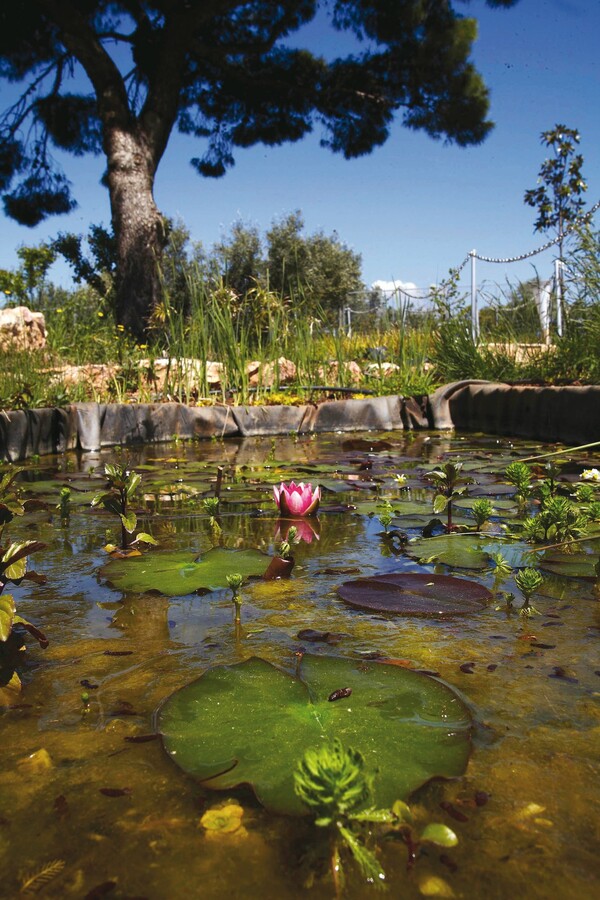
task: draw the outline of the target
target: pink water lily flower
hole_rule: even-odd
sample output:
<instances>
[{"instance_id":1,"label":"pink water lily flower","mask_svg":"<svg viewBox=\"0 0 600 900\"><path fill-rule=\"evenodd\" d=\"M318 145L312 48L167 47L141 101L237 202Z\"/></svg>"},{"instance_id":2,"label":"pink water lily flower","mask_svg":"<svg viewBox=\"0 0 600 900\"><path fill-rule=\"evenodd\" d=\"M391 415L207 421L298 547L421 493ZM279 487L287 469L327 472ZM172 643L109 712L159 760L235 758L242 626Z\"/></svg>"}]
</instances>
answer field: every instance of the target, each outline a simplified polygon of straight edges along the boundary
<instances>
[{"instance_id":1,"label":"pink water lily flower","mask_svg":"<svg viewBox=\"0 0 600 900\"><path fill-rule=\"evenodd\" d=\"M282 516L308 516L316 513L321 499L321 490L318 485L313 491L312 484L297 483L293 481L288 484L281 483L279 487L274 486L273 491L275 501Z\"/></svg>"}]
</instances>

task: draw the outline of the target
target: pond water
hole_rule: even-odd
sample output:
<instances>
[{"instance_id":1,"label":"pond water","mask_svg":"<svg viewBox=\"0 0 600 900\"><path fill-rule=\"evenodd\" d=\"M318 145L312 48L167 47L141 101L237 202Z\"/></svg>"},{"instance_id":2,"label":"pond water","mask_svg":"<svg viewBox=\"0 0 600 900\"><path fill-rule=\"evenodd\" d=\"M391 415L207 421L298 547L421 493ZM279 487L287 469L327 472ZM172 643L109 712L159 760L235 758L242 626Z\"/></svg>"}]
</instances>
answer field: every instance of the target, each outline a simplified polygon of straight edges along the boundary
<instances>
[{"instance_id":1,"label":"pond water","mask_svg":"<svg viewBox=\"0 0 600 900\"><path fill-rule=\"evenodd\" d=\"M409 872L403 841L381 838L378 851L393 896L576 898L598 895L600 698L600 612L596 580L543 571L544 582L531 601L540 614L523 619L498 595L473 614L443 618L402 616L350 607L336 593L342 582L373 574L405 572L456 575L499 590L486 548L498 550L498 535L481 536L477 553L486 561L476 568L461 558L441 563L438 545L411 544L432 517L433 490L422 475L443 461L460 459L474 482L467 494L499 501L492 522L516 531L522 514L502 473L508 463L556 448L486 436L394 433L176 444L29 461L19 477L25 497L43 502L6 526L4 541L39 540L48 544L27 563L48 581L7 586L21 615L41 628L51 643L43 650L28 636L20 695L6 695L0 711L0 897L33 895L51 898L259 898L266 900L333 897L332 882L314 870L305 851L314 835L309 820L267 813L249 789L211 792L172 763L157 734L156 712L170 695L211 668L259 657L293 674L301 651L357 661L388 660L449 684L472 712L471 757L464 776L426 783L408 801L418 820L446 823L460 839L451 850L425 843ZM272 499L272 485L296 479L322 485L320 513L302 526L291 578L272 581L251 578L242 588L241 626L235 628L230 590L184 594L174 578L171 594L120 588L107 567L106 540L119 541L115 517L90 501L105 484L104 464L117 461L142 475L142 490L134 504L140 530L151 533L160 546L144 549L142 559L178 550L201 558L213 547L260 550L269 556L285 532ZM229 801L243 807L242 827L210 836L199 822L204 812ZM594 460L582 453L568 455L559 487L565 491ZM219 466L223 472L218 530L200 503L214 494ZM376 892L349 869L344 897L363 898ZM387 498L394 508L391 539L383 538L379 504ZM62 486L71 487L71 517L62 523L56 507ZM577 545L577 559L597 560L600 537ZM454 508L456 524L474 528L468 501ZM505 590L521 598L511 575L500 586ZM527 563L520 544L512 565ZM403 487L393 479L400 472L408 477Z\"/></svg>"}]
</instances>

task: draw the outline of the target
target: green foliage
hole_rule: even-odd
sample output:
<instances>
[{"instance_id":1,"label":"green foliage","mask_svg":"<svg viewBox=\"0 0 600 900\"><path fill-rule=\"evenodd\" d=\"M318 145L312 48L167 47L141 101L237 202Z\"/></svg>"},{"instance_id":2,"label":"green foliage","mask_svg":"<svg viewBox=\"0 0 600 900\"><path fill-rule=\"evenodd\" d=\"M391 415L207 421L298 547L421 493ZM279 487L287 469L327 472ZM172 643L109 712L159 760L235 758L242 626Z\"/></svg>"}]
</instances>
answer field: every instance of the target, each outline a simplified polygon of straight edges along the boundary
<instances>
[{"instance_id":1,"label":"green foliage","mask_svg":"<svg viewBox=\"0 0 600 900\"><path fill-rule=\"evenodd\" d=\"M45 549L46 544L33 540L21 542L5 542L5 530L15 516L21 517L27 511L14 482L20 469L14 469L3 475L0 481L0 589L0 649L0 688L15 679L17 685L20 683L15 671L24 650L23 643L23 632L28 632L36 639L42 648L48 647L48 641L44 634L34 625L17 614L15 601L12 594L2 594L8 582L18 586L24 579L43 585L45 577L27 568L27 557L33 553Z\"/></svg>"},{"instance_id":2,"label":"green foliage","mask_svg":"<svg viewBox=\"0 0 600 900\"><path fill-rule=\"evenodd\" d=\"M60 516L61 520L64 524L68 523L70 517L71 497L71 489L65 486L61 488L59 503L57 506L60 512Z\"/></svg>"},{"instance_id":3,"label":"green foliage","mask_svg":"<svg viewBox=\"0 0 600 900\"><path fill-rule=\"evenodd\" d=\"M472 508L472 512L475 519L477 529L481 529L482 527L494 513L494 509L492 501L487 498L481 498L474 501Z\"/></svg>"},{"instance_id":4,"label":"green foliage","mask_svg":"<svg viewBox=\"0 0 600 900\"><path fill-rule=\"evenodd\" d=\"M121 550L126 551L135 543L141 542L156 545L157 541L150 534L139 532L134 539L133 535L137 526L137 516L130 508L130 504L139 488L141 483L141 476L123 465L117 463L105 465L105 474L108 479L108 488L96 494L91 503L92 507L100 505L109 512L118 516L121 522Z\"/></svg>"},{"instance_id":5,"label":"green foliage","mask_svg":"<svg viewBox=\"0 0 600 900\"><path fill-rule=\"evenodd\" d=\"M64 258L73 270L73 277L77 284L85 283L90 287L101 297L108 297L113 290L116 275L117 255L116 241L114 235L101 225L92 224L86 240L82 236L71 233L60 233L52 244L53 250ZM87 243L89 250L88 256L83 243Z\"/></svg>"},{"instance_id":6,"label":"green foliage","mask_svg":"<svg viewBox=\"0 0 600 900\"><path fill-rule=\"evenodd\" d=\"M30 247L22 246L16 250L20 263L19 267L12 271L0 269L0 290L4 292L10 303L14 305L26 305L32 308L38 308L43 299L48 271L56 259L56 253L51 245L42 244Z\"/></svg>"},{"instance_id":7,"label":"green foliage","mask_svg":"<svg viewBox=\"0 0 600 900\"><path fill-rule=\"evenodd\" d=\"M583 156L574 150L580 141L579 132L557 123L554 128L541 133L541 144L553 151L553 156L544 161L539 171L537 187L525 192L524 202L538 211L538 215L533 227L537 231L556 230L561 239L561 258L562 256L562 235L567 227L585 221L582 212L585 205L581 195L587 190L587 185L582 176Z\"/></svg>"},{"instance_id":8,"label":"green foliage","mask_svg":"<svg viewBox=\"0 0 600 900\"><path fill-rule=\"evenodd\" d=\"M517 489L516 498L521 502L525 502L530 495L532 489L531 480L532 476L530 467L525 463L518 461L514 461L508 465L505 471L505 476L508 482L514 485Z\"/></svg>"},{"instance_id":9,"label":"green foliage","mask_svg":"<svg viewBox=\"0 0 600 900\"><path fill-rule=\"evenodd\" d=\"M529 604L533 594L540 588L544 581L543 577L538 570L531 568L526 568L519 571L515 577L515 583L517 587L523 595L524 601L519 613L523 617L528 617L532 615L539 614L537 610Z\"/></svg>"},{"instance_id":10,"label":"green foliage","mask_svg":"<svg viewBox=\"0 0 600 900\"><path fill-rule=\"evenodd\" d=\"M339 739L335 739L330 746L326 744L315 750L307 750L294 773L294 788L297 795L316 817L316 824L320 826L328 826L334 823L337 818L350 815L365 807L372 800L372 778L366 775L364 758L360 752L350 748L344 749Z\"/></svg>"},{"instance_id":11,"label":"green foliage","mask_svg":"<svg viewBox=\"0 0 600 900\"><path fill-rule=\"evenodd\" d=\"M240 573L227 574L226 578L227 584L232 593L232 602L234 603L235 611L235 620L238 625L241 620L241 610L242 600L239 595L239 592L244 580L244 576Z\"/></svg>"},{"instance_id":12,"label":"green foliage","mask_svg":"<svg viewBox=\"0 0 600 900\"><path fill-rule=\"evenodd\" d=\"M409 850L409 868L414 864L417 849L421 843L430 843L447 848L457 846L457 835L443 823L428 823L418 835L413 826L413 815L407 804L399 800L394 803L392 809L373 809L373 776L366 771L364 756L356 750L344 747L337 737L331 743L307 750L294 771L294 790L315 818L315 826L328 829L332 871L338 896L343 876L340 844L349 851L362 876L376 888L384 889L386 876L374 851L367 846L369 836L385 828L388 834L397 836L406 843Z\"/></svg>"},{"instance_id":13,"label":"green foliage","mask_svg":"<svg viewBox=\"0 0 600 900\"><path fill-rule=\"evenodd\" d=\"M525 539L537 543L561 543L580 538L587 533L589 525L588 517L570 498L548 496L542 503L537 515L525 519L523 523L523 535Z\"/></svg>"},{"instance_id":14,"label":"green foliage","mask_svg":"<svg viewBox=\"0 0 600 900\"><path fill-rule=\"evenodd\" d=\"M447 462L424 474L425 478L433 484L435 490L434 497L433 510L436 515L446 512L447 517L446 528L449 533L453 530L452 515L452 502L465 494L466 486L473 483L473 478L461 476L462 462Z\"/></svg>"}]
</instances>

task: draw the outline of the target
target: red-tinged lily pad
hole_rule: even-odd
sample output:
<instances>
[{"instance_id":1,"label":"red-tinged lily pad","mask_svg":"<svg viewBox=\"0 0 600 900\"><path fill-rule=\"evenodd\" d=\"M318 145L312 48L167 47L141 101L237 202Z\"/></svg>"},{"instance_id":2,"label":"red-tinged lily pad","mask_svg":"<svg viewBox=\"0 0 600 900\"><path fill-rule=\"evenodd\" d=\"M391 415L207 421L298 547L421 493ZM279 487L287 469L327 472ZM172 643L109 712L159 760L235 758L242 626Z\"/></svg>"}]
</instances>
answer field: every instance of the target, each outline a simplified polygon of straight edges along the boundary
<instances>
[{"instance_id":1,"label":"red-tinged lily pad","mask_svg":"<svg viewBox=\"0 0 600 900\"><path fill-rule=\"evenodd\" d=\"M464 773L469 758L471 718L468 709L448 685L398 666L332 657L304 655L295 678L261 658L250 658L239 664L210 668L201 677L169 697L157 714L165 749L176 764L210 789L228 791L243 784L251 786L261 804L277 813L300 815L307 811L294 793L293 772L304 752L336 737L363 754L369 770L374 773L374 802L377 807L390 807L433 777L455 777Z\"/></svg>"},{"instance_id":2,"label":"red-tinged lily pad","mask_svg":"<svg viewBox=\"0 0 600 900\"><path fill-rule=\"evenodd\" d=\"M101 569L101 574L116 589L138 593L156 591L167 596L184 596L200 590L210 591L227 588L227 575L240 572L245 578L263 576L269 564L271 558L257 550L233 550L214 547L202 556L185 551L159 551L148 553L137 559L113 559Z\"/></svg>"},{"instance_id":3,"label":"red-tinged lily pad","mask_svg":"<svg viewBox=\"0 0 600 900\"><path fill-rule=\"evenodd\" d=\"M494 597L487 588L473 581L446 575L423 573L396 573L366 577L346 582L338 588L338 594L348 605L362 609L406 615L444 617L469 614L481 611Z\"/></svg>"}]
</instances>

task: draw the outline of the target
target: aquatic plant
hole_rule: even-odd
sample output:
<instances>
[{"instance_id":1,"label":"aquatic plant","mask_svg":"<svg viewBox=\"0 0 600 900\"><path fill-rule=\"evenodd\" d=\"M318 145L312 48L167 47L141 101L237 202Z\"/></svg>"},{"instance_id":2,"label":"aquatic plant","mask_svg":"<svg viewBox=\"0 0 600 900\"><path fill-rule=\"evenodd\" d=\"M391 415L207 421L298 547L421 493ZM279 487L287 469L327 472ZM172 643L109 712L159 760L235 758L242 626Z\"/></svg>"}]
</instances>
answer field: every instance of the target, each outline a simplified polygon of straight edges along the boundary
<instances>
[{"instance_id":1,"label":"aquatic plant","mask_svg":"<svg viewBox=\"0 0 600 900\"><path fill-rule=\"evenodd\" d=\"M448 848L458 845L456 833L442 823L429 823L419 834L413 827L414 819L409 806L403 800L396 800L390 809L373 807L373 786L374 776L367 772L363 755L352 747L344 748L339 738L334 738L331 743L307 750L294 771L294 792L312 814L316 827L326 829L330 867L337 896L341 896L344 880L342 848L349 851L363 877L376 888L385 888L386 875L374 851L368 845L369 838L378 830L387 837L397 837L405 843L408 851L407 868L413 868L419 848L424 841Z\"/></svg>"},{"instance_id":2,"label":"aquatic plant","mask_svg":"<svg viewBox=\"0 0 600 900\"><path fill-rule=\"evenodd\" d=\"M385 534L387 537L388 529L393 520L393 509L392 505L389 501L385 501L385 502L381 504L382 510L379 514L378 517L381 524L384 529Z\"/></svg>"},{"instance_id":3,"label":"aquatic plant","mask_svg":"<svg viewBox=\"0 0 600 900\"><path fill-rule=\"evenodd\" d=\"M579 483L574 488L574 498L580 503L585 504L593 502L597 494L594 486L589 483Z\"/></svg>"},{"instance_id":4,"label":"aquatic plant","mask_svg":"<svg viewBox=\"0 0 600 900\"><path fill-rule=\"evenodd\" d=\"M531 597L539 588L545 580L538 570L531 568L526 568L519 571L515 577L515 584L523 596L524 602L518 614L524 617L529 617L536 614L540 614L538 610L530 604Z\"/></svg>"},{"instance_id":5,"label":"aquatic plant","mask_svg":"<svg viewBox=\"0 0 600 900\"><path fill-rule=\"evenodd\" d=\"M275 555L272 559L264 575L264 580L273 580L289 577L295 565L295 561L292 552L293 545L299 543L300 539L298 529L295 525L291 525L287 530L285 535L275 550Z\"/></svg>"},{"instance_id":6,"label":"aquatic plant","mask_svg":"<svg viewBox=\"0 0 600 900\"><path fill-rule=\"evenodd\" d=\"M66 486L62 486L59 497L59 502L57 505L57 509L59 509L61 522L63 524L68 524L70 516L71 490Z\"/></svg>"},{"instance_id":7,"label":"aquatic plant","mask_svg":"<svg viewBox=\"0 0 600 900\"><path fill-rule=\"evenodd\" d=\"M244 576L240 573L233 573L226 576L227 584L232 593L232 601L235 607L235 622L239 624L241 621L241 609L242 601L239 595L239 591L244 581Z\"/></svg>"},{"instance_id":8,"label":"aquatic plant","mask_svg":"<svg viewBox=\"0 0 600 900\"><path fill-rule=\"evenodd\" d=\"M545 476L544 480L539 483L535 491L536 495L543 501L555 496L558 489L558 477L560 474L560 467L555 461L550 461L545 464L544 469Z\"/></svg>"},{"instance_id":9,"label":"aquatic plant","mask_svg":"<svg viewBox=\"0 0 600 900\"><path fill-rule=\"evenodd\" d=\"M27 557L33 553L46 548L46 543L31 540L22 542L0 543L0 605L0 688L9 684L17 690L21 687L15 671L25 649L22 633L28 632L36 639L42 648L46 648L49 642L44 634L34 625L17 614L15 601L12 594L2 594L8 582L18 585L24 580L29 580L39 584L45 583L46 578L32 570L27 570ZM21 517L26 513L26 506L15 486L15 480L21 469L16 469L4 474L0 482L0 541L3 542L5 528L16 516Z\"/></svg>"},{"instance_id":10,"label":"aquatic plant","mask_svg":"<svg viewBox=\"0 0 600 900\"><path fill-rule=\"evenodd\" d=\"M501 551L498 551L490 554L490 558L494 564L492 572L494 577L493 588L493 592L497 593L501 583L512 575L512 567Z\"/></svg>"},{"instance_id":11,"label":"aquatic plant","mask_svg":"<svg viewBox=\"0 0 600 900\"><path fill-rule=\"evenodd\" d=\"M478 531L482 529L485 524L494 513L494 507L492 501L487 498L479 498L473 502L472 511L474 517L476 521L476 528Z\"/></svg>"},{"instance_id":12,"label":"aquatic plant","mask_svg":"<svg viewBox=\"0 0 600 900\"><path fill-rule=\"evenodd\" d=\"M365 760L360 752L351 748L345 749L336 737L331 744L325 744L318 748L307 750L294 771L294 790L303 804L307 806L315 817L315 825L329 829L330 863L337 896L340 896L343 883L343 868L340 845L346 846L363 875L372 885L381 888L384 884L386 876L374 852L366 846L366 824L392 822L396 819L392 811L367 808L372 799L372 778L365 770Z\"/></svg>"},{"instance_id":13,"label":"aquatic plant","mask_svg":"<svg viewBox=\"0 0 600 900\"><path fill-rule=\"evenodd\" d=\"M251 788L264 808L284 815L305 815L306 809L294 791L293 772L297 760L306 750L338 737L364 755L368 768L378 772L373 788L374 805L390 809L395 800L404 798L433 777L456 777L464 772L469 758L471 718L468 709L448 686L422 674L385 663L303 653L297 655L294 675L254 656L236 664L209 668L198 678L172 694L161 707L157 721L165 749L175 764L202 782L206 789L230 792L241 784ZM398 747L402 747L402 765L398 763Z\"/></svg>"},{"instance_id":14,"label":"aquatic plant","mask_svg":"<svg viewBox=\"0 0 600 900\"><path fill-rule=\"evenodd\" d=\"M286 537L280 542L277 555L283 559L288 560L291 558L291 548L294 543L298 543L300 539L298 535L298 527L291 525L287 531Z\"/></svg>"},{"instance_id":15,"label":"aquatic plant","mask_svg":"<svg viewBox=\"0 0 600 900\"><path fill-rule=\"evenodd\" d=\"M565 497L549 497L542 505L537 515L526 518L523 522L523 535L525 539L534 543L550 542L555 543L564 543L584 536L588 530L588 518L576 505L573 501Z\"/></svg>"},{"instance_id":16,"label":"aquatic plant","mask_svg":"<svg viewBox=\"0 0 600 900\"><path fill-rule=\"evenodd\" d=\"M532 475L530 466L526 463L519 461L514 461L508 465L505 471L505 476L508 482L512 484L517 488L516 499L521 503L525 503L531 494L532 487L531 483Z\"/></svg>"},{"instance_id":17,"label":"aquatic plant","mask_svg":"<svg viewBox=\"0 0 600 900\"><path fill-rule=\"evenodd\" d=\"M462 462L447 462L429 472L425 473L425 478L433 484L435 490L433 508L434 514L439 515L445 511L447 515L446 529L449 533L454 529L452 518L452 502L459 498L465 493L467 485L473 483L473 478L461 476Z\"/></svg>"},{"instance_id":18,"label":"aquatic plant","mask_svg":"<svg viewBox=\"0 0 600 900\"><path fill-rule=\"evenodd\" d=\"M219 519L219 512L220 500L218 496L214 496L212 497L206 497L202 499L202 506L204 510L209 516L209 522L213 530L216 535L220 534L222 530Z\"/></svg>"},{"instance_id":19,"label":"aquatic plant","mask_svg":"<svg viewBox=\"0 0 600 900\"><path fill-rule=\"evenodd\" d=\"M273 491L275 502L281 515L285 517L308 516L316 514L321 498L321 490L318 485L313 491L312 484L297 483L293 481L288 484L282 482L279 487L274 486Z\"/></svg>"},{"instance_id":20,"label":"aquatic plant","mask_svg":"<svg viewBox=\"0 0 600 900\"><path fill-rule=\"evenodd\" d=\"M137 516L130 508L130 503L141 483L141 476L128 468L124 465L117 463L113 464L106 464L104 470L108 480L108 488L96 494L91 503L92 507L102 505L107 511L116 514L121 520L121 551L128 551L134 543L142 542L155 545L158 543L152 535L140 531L134 539L133 535L137 526ZM109 544L106 549L110 551L115 549L113 545Z\"/></svg>"},{"instance_id":21,"label":"aquatic plant","mask_svg":"<svg viewBox=\"0 0 600 900\"><path fill-rule=\"evenodd\" d=\"M34 625L17 614L13 594L4 594L0 599L0 687L12 683L17 690L20 686L20 681L14 672L25 648L23 641L23 632L29 632L38 642L41 647L45 649L49 642L45 635ZM28 569L26 564L27 556L46 547L46 544L38 541L28 541L19 543L12 543L6 547L0 546L0 596L8 582L18 585L25 579L41 584L45 583L46 577Z\"/></svg>"}]
</instances>

